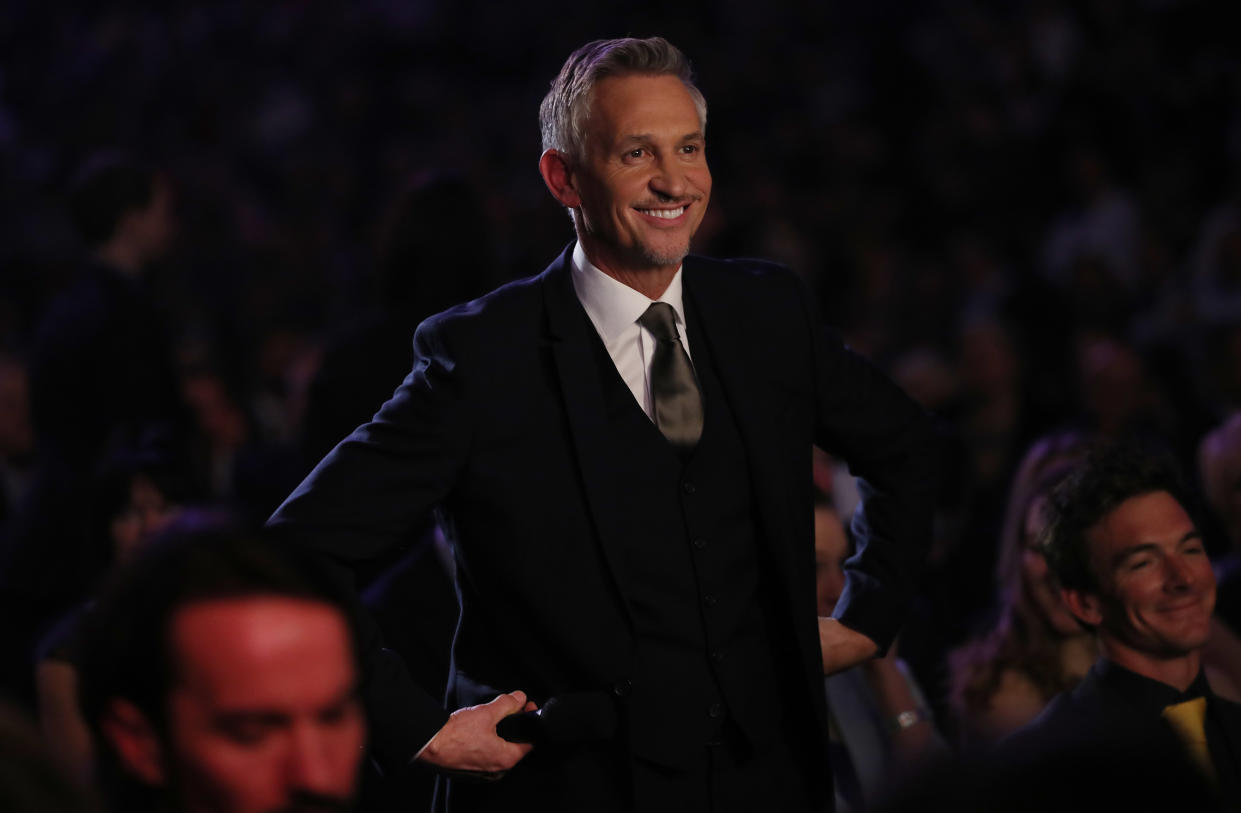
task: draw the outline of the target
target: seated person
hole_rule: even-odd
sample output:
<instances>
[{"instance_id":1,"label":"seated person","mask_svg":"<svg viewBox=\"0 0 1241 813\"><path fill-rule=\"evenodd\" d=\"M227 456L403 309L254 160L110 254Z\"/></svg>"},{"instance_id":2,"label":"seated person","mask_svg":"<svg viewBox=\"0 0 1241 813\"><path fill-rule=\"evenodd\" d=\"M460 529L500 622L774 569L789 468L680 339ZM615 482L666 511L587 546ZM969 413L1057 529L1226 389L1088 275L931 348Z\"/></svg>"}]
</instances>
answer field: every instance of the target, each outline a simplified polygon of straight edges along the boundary
<instances>
[{"instance_id":1,"label":"seated person","mask_svg":"<svg viewBox=\"0 0 1241 813\"><path fill-rule=\"evenodd\" d=\"M152 444L118 447L105 457L93 479L89 507L91 547L82 555L100 575L128 559L175 521L190 492L169 455ZM90 782L93 761L89 732L78 705L78 634L82 614L89 610L89 600L75 606L52 627L38 645L34 666L39 721L47 740L56 744L56 756L66 770L82 781Z\"/></svg>"},{"instance_id":2,"label":"seated person","mask_svg":"<svg viewBox=\"0 0 1241 813\"><path fill-rule=\"evenodd\" d=\"M346 809L354 797L365 740L365 723L358 695L359 672L354 624L334 595L308 571L261 542L239 534L218 532L167 538L148 546L122 571L84 623L82 706L99 746L105 791L115 810L253 811Z\"/></svg>"},{"instance_id":3,"label":"seated person","mask_svg":"<svg viewBox=\"0 0 1241 813\"><path fill-rule=\"evenodd\" d=\"M884 657L872 659L824 679L828 701L830 744L836 795L836 810L846 813L865 809L897 774L947 752L947 747L933 727L926 700L903 661L897 657L895 644ZM834 507L822 495L815 506L816 583L819 615L830 616L845 586L843 563L852 552L846 529Z\"/></svg>"},{"instance_id":4,"label":"seated person","mask_svg":"<svg viewBox=\"0 0 1241 813\"><path fill-rule=\"evenodd\" d=\"M1066 606L1077 619L1094 630L1101 657L1076 689L1059 695L1035 722L1018 732L1006 746L1015 754L1043 753L1066 744L1097 740L1101 747L1109 743L1178 740L1187 759L1198 767L1206 785L1215 787L1226 804L1235 808L1241 797L1241 706L1216 696L1202 670L1202 652L1210 634L1217 585L1199 531L1187 513L1184 492L1175 471L1161 459L1129 445L1093 449L1076 470L1053 489L1048 498L1043 542L1048 561L1059 581Z\"/></svg>"},{"instance_id":5,"label":"seated person","mask_svg":"<svg viewBox=\"0 0 1241 813\"><path fill-rule=\"evenodd\" d=\"M1083 454L1088 437L1076 432L1058 432L1039 439L1026 452L1010 489L999 546L996 576L998 591L994 625L949 654L949 701L957 740L964 748L985 747L1033 720L1056 694L1073 688L1088 671L1096 656L1092 635L1068 611L1038 543L1046 494Z\"/></svg>"},{"instance_id":6,"label":"seated person","mask_svg":"<svg viewBox=\"0 0 1241 813\"><path fill-rule=\"evenodd\" d=\"M1198 473L1208 506L1227 543L1227 548L1216 561L1215 568L1218 585L1217 616L1225 621L1233 631L1241 630L1241 412L1233 414L1203 438L1198 449Z\"/></svg>"}]
</instances>

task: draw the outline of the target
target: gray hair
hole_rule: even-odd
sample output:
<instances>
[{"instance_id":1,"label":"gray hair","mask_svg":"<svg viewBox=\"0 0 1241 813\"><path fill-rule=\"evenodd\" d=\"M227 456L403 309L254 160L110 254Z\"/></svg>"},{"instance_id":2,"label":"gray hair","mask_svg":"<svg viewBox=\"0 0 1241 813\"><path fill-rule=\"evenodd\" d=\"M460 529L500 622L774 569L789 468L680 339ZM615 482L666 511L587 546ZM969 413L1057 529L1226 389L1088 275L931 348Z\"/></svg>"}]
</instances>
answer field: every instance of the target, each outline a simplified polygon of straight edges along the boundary
<instances>
[{"instance_id":1,"label":"gray hair","mask_svg":"<svg viewBox=\"0 0 1241 813\"><path fill-rule=\"evenodd\" d=\"M634 75L674 75L681 79L695 104L702 128L706 127L707 109L705 98L693 82L690 63L681 51L661 36L646 39L628 38L592 41L574 51L565 63L540 106L540 122L543 150L554 149L575 160L580 158L590 99L596 82L607 77Z\"/></svg>"}]
</instances>

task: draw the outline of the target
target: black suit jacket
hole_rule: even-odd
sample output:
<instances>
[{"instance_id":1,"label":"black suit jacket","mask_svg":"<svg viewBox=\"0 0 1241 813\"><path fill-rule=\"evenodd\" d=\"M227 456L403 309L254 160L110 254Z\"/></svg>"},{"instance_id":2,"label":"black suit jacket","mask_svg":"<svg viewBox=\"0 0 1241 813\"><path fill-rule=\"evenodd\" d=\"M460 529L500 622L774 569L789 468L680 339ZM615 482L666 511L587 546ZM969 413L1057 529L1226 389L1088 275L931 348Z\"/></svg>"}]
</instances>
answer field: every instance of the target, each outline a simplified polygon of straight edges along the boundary
<instances>
[{"instance_id":1,"label":"black suit jacket","mask_svg":"<svg viewBox=\"0 0 1241 813\"><path fill-rule=\"evenodd\" d=\"M431 318L415 333L415 368L378 414L330 453L272 517L271 526L346 566L368 561L403 539L434 505L442 508L455 544L461 617L454 644L447 703L452 708L488 701L498 692L522 689L537 701L575 691L623 689L632 671L634 643L620 561L627 554L626 516L643 508L632 503L609 462L631 453L605 431L603 387L594 344L600 341L572 289L569 248L542 273ZM811 472L812 443L844 456L863 483L864 507L854 521L860 543L836 615L886 648L902 620L928 536L935 489L936 444L926 415L870 365L824 332L800 283L788 270L768 263L688 257L684 264L684 293L708 343L745 442L761 544L769 549L797 645L796 667L783 680L814 703L810 713L826 731L815 607ZM397 665L378 660L370 686L382 715L374 724L374 748L381 763L402 764L429 740L447 716L439 701L413 689Z\"/></svg>"},{"instance_id":2,"label":"black suit jacket","mask_svg":"<svg viewBox=\"0 0 1241 813\"><path fill-rule=\"evenodd\" d=\"M1187 759L1178 740L1159 714L1165 706L1202 695L1208 699L1206 726L1208 743L1218 782L1210 791L1216 793L1227 809L1236 809L1241 803L1241 705L1214 695L1202 674L1186 693L1135 673L1101 658L1077 687L1056 697L1038 717L1003 743L1000 751L1007 760L1021 764L1039 764L1050 756L1077 753L1104 766L1110 761L1123 765L1139 753L1148 761L1155 754L1166 760L1163 782L1174 786L1175 781L1192 782L1201 778ZM1115 777L1100 770L1101 776ZM1132 771L1132 762L1123 769Z\"/></svg>"}]
</instances>

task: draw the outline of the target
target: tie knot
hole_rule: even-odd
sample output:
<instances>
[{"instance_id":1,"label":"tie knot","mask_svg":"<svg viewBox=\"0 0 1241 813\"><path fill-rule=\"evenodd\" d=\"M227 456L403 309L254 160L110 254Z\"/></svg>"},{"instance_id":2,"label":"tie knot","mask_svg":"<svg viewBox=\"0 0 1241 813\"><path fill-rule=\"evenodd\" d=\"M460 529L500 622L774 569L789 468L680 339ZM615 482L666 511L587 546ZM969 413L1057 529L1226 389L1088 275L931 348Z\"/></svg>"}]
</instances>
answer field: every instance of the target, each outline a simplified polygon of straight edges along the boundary
<instances>
[{"instance_id":1,"label":"tie knot","mask_svg":"<svg viewBox=\"0 0 1241 813\"><path fill-rule=\"evenodd\" d=\"M637 321L648 330L660 341L679 341L679 333L676 327L674 307L663 302L654 302Z\"/></svg>"}]
</instances>

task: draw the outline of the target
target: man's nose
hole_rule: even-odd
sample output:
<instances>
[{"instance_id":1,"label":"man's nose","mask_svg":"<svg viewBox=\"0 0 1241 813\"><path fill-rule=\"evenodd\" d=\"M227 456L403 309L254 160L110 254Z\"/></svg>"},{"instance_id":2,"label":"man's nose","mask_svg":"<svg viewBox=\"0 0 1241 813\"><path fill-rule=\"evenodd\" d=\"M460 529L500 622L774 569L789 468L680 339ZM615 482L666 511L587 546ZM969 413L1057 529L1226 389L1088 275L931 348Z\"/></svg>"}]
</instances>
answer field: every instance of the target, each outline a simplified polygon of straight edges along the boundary
<instances>
[{"instance_id":1,"label":"man's nose","mask_svg":"<svg viewBox=\"0 0 1241 813\"><path fill-rule=\"evenodd\" d=\"M683 196L688 188L688 184L684 170L680 165L675 156L663 156L656 163L656 172L650 180L650 188L658 195L665 199L674 200Z\"/></svg>"},{"instance_id":2,"label":"man's nose","mask_svg":"<svg viewBox=\"0 0 1241 813\"><path fill-rule=\"evenodd\" d=\"M286 768L289 790L331 795L339 792L340 788L336 786L338 766L334 754L330 738L310 728L294 731L291 738Z\"/></svg>"},{"instance_id":3,"label":"man's nose","mask_svg":"<svg viewBox=\"0 0 1241 813\"><path fill-rule=\"evenodd\" d=\"M1169 589L1178 590L1187 589L1193 585L1196 577L1193 569L1188 561L1182 555L1174 555L1167 558L1165 562L1166 583Z\"/></svg>"}]
</instances>

